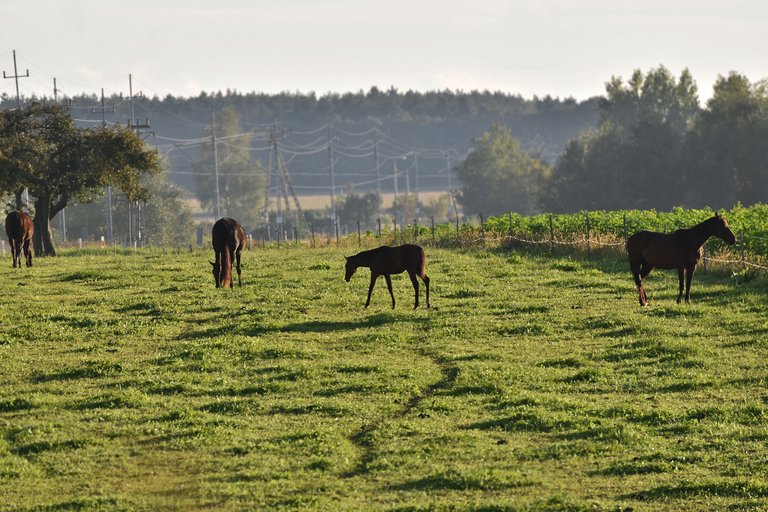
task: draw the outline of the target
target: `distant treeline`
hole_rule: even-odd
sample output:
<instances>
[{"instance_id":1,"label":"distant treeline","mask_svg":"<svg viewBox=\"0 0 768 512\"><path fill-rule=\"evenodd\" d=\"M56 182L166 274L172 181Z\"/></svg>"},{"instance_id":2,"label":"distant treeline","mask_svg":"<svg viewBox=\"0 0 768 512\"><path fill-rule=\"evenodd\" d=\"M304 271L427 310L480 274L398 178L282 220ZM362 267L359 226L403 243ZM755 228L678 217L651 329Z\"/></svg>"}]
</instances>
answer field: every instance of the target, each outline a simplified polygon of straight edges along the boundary
<instances>
[{"instance_id":1,"label":"distant treeline","mask_svg":"<svg viewBox=\"0 0 768 512\"><path fill-rule=\"evenodd\" d=\"M301 132L313 131L330 123L341 131L363 133L373 128L404 144L400 149L453 149L458 154L464 154L473 138L478 137L493 123L507 127L526 150L547 162L554 162L571 139L598 123L598 98L583 101L546 97L527 99L517 95L487 91L399 91L394 88L383 90L373 86L369 91L324 94L288 92L278 94L244 93L233 91L201 94L195 97L146 97L138 94L134 99L135 116L141 124L149 119L150 128L159 138L147 137L149 144L163 145L167 139L195 140L211 132L204 130L211 122L211 113L231 109L239 115L239 124L242 131L267 130L273 122L285 129L286 137L292 137L295 144L308 143L325 136L324 132L301 138ZM322 152L289 164L289 170L296 173L295 184L316 186L327 183L328 156ZM195 189L194 181L187 172L192 172L190 161L200 158L200 148L182 143L168 153L171 165L171 177L191 190ZM95 95L83 95L71 98L73 117L97 127L103 118L99 112L100 98ZM130 103L124 95L113 95L106 98L107 121L125 124L130 117ZM421 164L425 174L444 165L442 161L431 163L424 160ZM0 109L15 108L15 99L7 96L0 98ZM432 189L445 187L443 182L425 180L423 187ZM352 162L348 169L372 168L371 162ZM336 184L341 187L356 180L342 178ZM267 168L266 154L254 155ZM393 190L391 181L381 183L385 191ZM348 144L363 143L362 139L347 138ZM52 98L30 98L39 101Z\"/></svg>"}]
</instances>

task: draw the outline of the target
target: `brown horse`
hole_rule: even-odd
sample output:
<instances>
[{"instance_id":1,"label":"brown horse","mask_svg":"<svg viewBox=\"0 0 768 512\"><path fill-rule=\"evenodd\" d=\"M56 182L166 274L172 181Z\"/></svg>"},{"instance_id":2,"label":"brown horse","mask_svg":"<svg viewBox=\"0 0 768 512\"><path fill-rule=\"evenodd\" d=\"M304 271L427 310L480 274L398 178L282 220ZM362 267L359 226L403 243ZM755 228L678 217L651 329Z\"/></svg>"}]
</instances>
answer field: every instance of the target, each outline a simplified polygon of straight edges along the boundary
<instances>
[{"instance_id":1,"label":"brown horse","mask_svg":"<svg viewBox=\"0 0 768 512\"><path fill-rule=\"evenodd\" d=\"M32 267L32 252L30 248L30 242L34 233L34 225L28 214L22 211L14 211L7 215L5 222L6 233L10 244L14 268L21 267L21 254L23 249L27 267Z\"/></svg>"},{"instance_id":2,"label":"brown horse","mask_svg":"<svg viewBox=\"0 0 768 512\"><path fill-rule=\"evenodd\" d=\"M701 257L701 248L711 236L717 236L732 246L736 240L725 219L718 213L712 217L688 229L678 229L669 234L647 231L640 231L627 238L626 246L631 270L639 295L639 300L642 307L648 304L642 281L654 267L665 269L677 269L679 280L679 293L676 301L679 305L683 292L683 285L685 277L685 302L690 303L690 289L692 277L696 266Z\"/></svg>"},{"instance_id":3,"label":"brown horse","mask_svg":"<svg viewBox=\"0 0 768 512\"><path fill-rule=\"evenodd\" d=\"M429 297L429 288L430 278L425 274L426 262L425 252L419 245L405 244L397 247L384 246L374 249L362 252L346 258L346 270L345 279L348 283L358 267L367 267L371 269L371 278L365 307L370 306L371 294L377 279L380 275L384 275L392 301L392 308L395 309L395 303L390 274L397 274L407 271L415 291L415 299L414 310L419 306L419 287L416 276L420 276L426 287L426 297L427 307L430 308Z\"/></svg>"},{"instance_id":4,"label":"brown horse","mask_svg":"<svg viewBox=\"0 0 768 512\"><path fill-rule=\"evenodd\" d=\"M236 266L238 277L238 285L242 286L241 277L241 268L240 264L241 254L246 242L246 236L243 229L236 220L224 217L216 221L212 229L212 245L215 252L215 262L210 262L213 267L213 271L216 287L232 287L232 269L233 261L236 260Z\"/></svg>"}]
</instances>

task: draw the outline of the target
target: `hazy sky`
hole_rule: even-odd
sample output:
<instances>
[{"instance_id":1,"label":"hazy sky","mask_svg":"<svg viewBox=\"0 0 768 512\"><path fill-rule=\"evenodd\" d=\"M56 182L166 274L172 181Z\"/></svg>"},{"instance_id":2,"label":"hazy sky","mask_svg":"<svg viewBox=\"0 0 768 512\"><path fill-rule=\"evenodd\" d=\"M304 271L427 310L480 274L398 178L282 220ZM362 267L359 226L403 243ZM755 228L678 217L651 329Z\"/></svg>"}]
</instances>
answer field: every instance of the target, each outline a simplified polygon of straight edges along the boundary
<instances>
[{"instance_id":1,"label":"hazy sky","mask_svg":"<svg viewBox=\"0 0 768 512\"><path fill-rule=\"evenodd\" d=\"M31 77L19 80L22 94L53 94L53 76L65 94L128 92L128 75L133 74L134 90L150 95L188 96L230 88L242 92L314 91L318 94L395 86L398 90L485 89L514 94L584 98L604 93L604 84L613 74L627 78L636 67L645 70L663 64L676 75L687 66L698 83L701 99L707 99L717 75L739 70L754 81L768 76L768 3L763 0L649 0L260 0L3 0L0 4L0 70L13 75L12 50L16 49L20 75L28 69ZM14 80L0 80L0 93L15 95Z\"/></svg>"}]
</instances>

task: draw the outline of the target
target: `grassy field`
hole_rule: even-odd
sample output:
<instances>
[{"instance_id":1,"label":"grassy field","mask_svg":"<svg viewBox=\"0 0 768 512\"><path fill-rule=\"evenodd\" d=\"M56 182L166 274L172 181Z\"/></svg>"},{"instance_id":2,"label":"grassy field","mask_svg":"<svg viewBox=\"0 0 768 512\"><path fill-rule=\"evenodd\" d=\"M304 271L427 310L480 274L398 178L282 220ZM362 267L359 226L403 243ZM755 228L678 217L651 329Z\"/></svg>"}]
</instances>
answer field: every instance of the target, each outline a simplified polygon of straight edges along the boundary
<instances>
[{"instance_id":1,"label":"grassy field","mask_svg":"<svg viewBox=\"0 0 768 512\"><path fill-rule=\"evenodd\" d=\"M0 510L27 511L120 510L520 510L545 511L766 510L768 506L768 285L763 277L696 274L691 305L675 305L677 275L656 271L648 278L649 308L640 308L625 261L614 257L597 261L501 252L428 249L433 309L412 310L413 293L406 276L393 278L398 307L392 311L383 280L375 289L370 309L363 309L369 273L362 268L348 285L343 278L343 249L258 249L244 254L244 287L232 290L214 289L207 251L173 253L157 251L113 255L67 252L57 258L37 259L32 269L12 269L7 257L0 269Z\"/></svg>"}]
</instances>

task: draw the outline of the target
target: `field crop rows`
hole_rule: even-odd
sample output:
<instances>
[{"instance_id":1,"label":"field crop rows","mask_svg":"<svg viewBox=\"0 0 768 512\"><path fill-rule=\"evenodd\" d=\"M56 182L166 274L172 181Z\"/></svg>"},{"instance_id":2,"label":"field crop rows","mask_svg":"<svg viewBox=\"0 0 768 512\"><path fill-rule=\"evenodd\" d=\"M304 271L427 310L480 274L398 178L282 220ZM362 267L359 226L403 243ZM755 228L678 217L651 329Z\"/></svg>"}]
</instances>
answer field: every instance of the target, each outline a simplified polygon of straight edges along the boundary
<instances>
[{"instance_id":1,"label":"field crop rows","mask_svg":"<svg viewBox=\"0 0 768 512\"><path fill-rule=\"evenodd\" d=\"M0 276L0 510L432 510L763 510L768 507L768 405L767 380L768 286L761 276L697 273L690 305L675 305L677 275L657 271L648 278L649 308L639 308L626 262L618 258L586 259L489 250L427 249L433 308L412 310L413 291L406 276L393 278L397 308L392 310L383 280L375 289L370 309L363 309L369 274L362 268L349 284L343 281L343 249L266 248L243 254L243 288L214 289L207 251L141 251L115 255L69 251L56 258L37 259L32 269L12 269L4 258Z\"/></svg>"}]
</instances>

